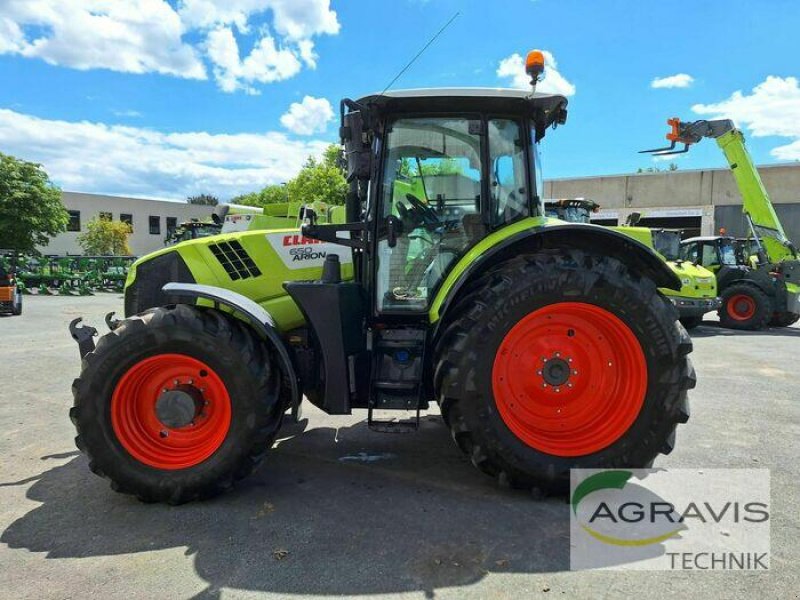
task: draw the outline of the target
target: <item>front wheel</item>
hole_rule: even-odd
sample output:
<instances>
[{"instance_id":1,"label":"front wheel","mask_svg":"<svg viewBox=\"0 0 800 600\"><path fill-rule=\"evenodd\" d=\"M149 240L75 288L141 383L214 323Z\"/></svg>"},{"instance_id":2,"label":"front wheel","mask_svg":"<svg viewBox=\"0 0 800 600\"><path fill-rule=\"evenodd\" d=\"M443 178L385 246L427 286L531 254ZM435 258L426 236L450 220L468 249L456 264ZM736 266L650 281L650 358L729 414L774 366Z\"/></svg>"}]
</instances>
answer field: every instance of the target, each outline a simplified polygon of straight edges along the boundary
<instances>
[{"instance_id":1,"label":"front wheel","mask_svg":"<svg viewBox=\"0 0 800 600\"><path fill-rule=\"evenodd\" d=\"M220 312L181 305L154 309L123 321L114 330L100 339L95 350L84 357L82 372L73 385L74 405L69 414L77 430L76 445L87 455L92 472L111 480L114 490L148 500L176 504L220 494L251 472L272 444L283 417L278 370L272 366L270 352L246 325Z\"/></svg>"},{"instance_id":2,"label":"front wheel","mask_svg":"<svg viewBox=\"0 0 800 600\"><path fill-rule=\"evenodd\" d=\"M456 443L480 470L512 486L561 493L568 488L570 468L648 467L657 455L673 450L676 426L688 419L687 390L695 385L694 371L687 356L693 346L669 302L658 293L652 281L640 278L615 259L572 251L533 254L509 261L487 273L453 308L438 343L435 381L441 408Z\"/></svg>"},{"instance_id":3,"label":"front wheel","mask_svg":"<svg viewBox=\"0 0 800 600\"><path fill-rule=\"evenodd\" d=\"M721 295L722 304L718 314L722 326L727 328L745 330L759 330L766 327L773 313L771 300L763 291L756 286L744 283L730 285Z\"/></svg>"}]
</instances>

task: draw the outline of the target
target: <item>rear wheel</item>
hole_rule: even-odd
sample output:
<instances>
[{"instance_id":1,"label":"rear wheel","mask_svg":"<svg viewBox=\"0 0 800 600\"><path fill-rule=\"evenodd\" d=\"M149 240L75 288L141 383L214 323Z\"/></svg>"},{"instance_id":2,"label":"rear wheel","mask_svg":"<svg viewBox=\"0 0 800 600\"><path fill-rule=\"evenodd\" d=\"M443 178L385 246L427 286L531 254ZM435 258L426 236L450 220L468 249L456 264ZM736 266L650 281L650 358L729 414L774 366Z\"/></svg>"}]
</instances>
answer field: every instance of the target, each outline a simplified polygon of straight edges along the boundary
<instances>
[{"instance_id":1,"label":"rear wheel","mask_svg":"<svg viewBox=\"0 0 800 600\"><path fill-rule=\"evenodd\" d=\"M751 330L763 329L767 324L773 313L771 300L765 293L755 286L744 283L731 285L722 292L722 305L719 311L720 322L723 327L734 329Z\"/></svg>"},{"instance_id":2,"label":"rear wheel","mask_svg":"<svg viewBox=\"0 0 800 600\"><path fill-rule=\"evenodd\" d=\"M280 400L280 378L263 343L244 324L219 312L181 305L154 309L126 320L99 341L95 350L84 357L81 375L73 384L74 406L69 413L77 429L76 445L88 456L91 471L110 479L115 491L132 494L146 501L161 501L176 504L222 493L253 470L272 444L281 423L284 408Z\"/></svg>"},{"instance_id":3,"label":"rear wheel","mask_svg":"<svg viewBox=\"0 0 800 600\"><path fill-rule=\"evenodd\" d=\"M695 328L702 324L703 320L702 316L698 317L681 317L680 320L681 324L688 330L694 329Z\"/></svg>"},{"instance_id":4,"label":"rear wheel","mask_svg":"<svg viewBox=\"0 0 800 600\"><path fill-rule=\"evenodd\" d=\"M676 425L688 419L687 391L696 382L688 355L692 344L669 303L659 294L651 281L638 278L617 260L570 251L535 254L510 261L489 272L454 307L437 344L436 386L442 410L457 444L480 470L514 487L537 488L550 493L567 490L570 468L647 467L660 452L669 453L674 445Z\"/></svg>"},{"instance_id":5,"label":"rear wheel","mask_svg":"<svg viewBox=\"0 0 800 600\"><path fill-rule=\"evenodd\" d=\"M781 327L787 327L792 325L800 320L800 314L787 312L783 312L779 313L775 313L769 323L770 326Z\"/></svg>"}]
</instances>

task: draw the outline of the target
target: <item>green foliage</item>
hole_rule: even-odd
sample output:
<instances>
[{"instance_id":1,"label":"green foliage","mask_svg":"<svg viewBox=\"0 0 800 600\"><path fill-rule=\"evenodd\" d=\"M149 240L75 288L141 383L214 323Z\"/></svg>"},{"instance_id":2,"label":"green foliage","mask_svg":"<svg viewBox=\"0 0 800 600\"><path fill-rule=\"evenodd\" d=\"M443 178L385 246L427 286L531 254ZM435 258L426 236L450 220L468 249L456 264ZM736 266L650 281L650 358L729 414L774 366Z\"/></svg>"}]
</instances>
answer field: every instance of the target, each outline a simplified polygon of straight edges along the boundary
<instances>
[{"instance_id":1,"label":"green foliage","mask_svg":"<svg viewBox=\"0 0 800 600\"><path fill-rule=\"evenodd\" d=\"M77 240L86 255L97 256L108 256L112 255L125 256L131 255L131 251L128 245L128 238L132 231L129 224L118 221L112 221L96 218L88 222L86 232L79 235Z\"/></svg>"},{"instance_id":2,"label":"green foliage","mask_svg":"<svg viewBox=\"0 0 800 600\"><path fill-rule=\"evenodd\" d=\"M260 191L240 195L231 199L230 203L254 206L263 206L280 202L295 202L310 203L316 201L321 201L330 204L343 204L347 190L347 185L341 164L342 160L342 151L339 145L332 144L325 149L321 161L310 156L296 177L283 185L268 185Z\"/></svg>"},{"instance_id":3,"label":"green foliage","mask_svg":"<svg viewBox=\"0 0 800 600\"><path fill-rule=\"evenodd\" d=\"M0 153L0 246L26 253L36 253L36 246L48 245L49 238L65 231L68 220L68 215L61 201L61 191L51 181L40 165Z\"/></svg>"},{"instance_id":4,"label":"green foliage","mask_svg":"<svg viewBox=\"0 0 800 600\"><path fill-rule=\"evenodd\" d=\"M287 191L285 186L279 185L270 185L257 192L253 192L235 197L230 200L231 203L252 206L262 207L266 205L283 202L287 202Z\"/></svg>"},{"instance_id":5,"label":"green foliage","mask_svg":"<svg viewBox=\"0 0 800 600\"><path fill-rule=\"evenodd\" d=\"M202 205L215 206L219 204L219 199L213 195L207 194L198 194L200 195L191 196L186 199L189 204Z\"/></svg>"}]
</instances>

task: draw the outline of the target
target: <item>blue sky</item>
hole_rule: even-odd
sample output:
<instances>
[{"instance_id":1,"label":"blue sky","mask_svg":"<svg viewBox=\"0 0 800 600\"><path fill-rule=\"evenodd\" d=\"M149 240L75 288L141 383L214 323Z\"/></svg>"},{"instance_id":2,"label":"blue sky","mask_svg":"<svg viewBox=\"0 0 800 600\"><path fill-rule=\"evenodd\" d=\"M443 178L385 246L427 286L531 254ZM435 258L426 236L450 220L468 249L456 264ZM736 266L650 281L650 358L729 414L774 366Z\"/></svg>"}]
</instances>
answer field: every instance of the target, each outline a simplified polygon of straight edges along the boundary
<instances>
[{"instance_id":1,"label":"blue sky","mask_svg":"<svg viewBox=\"0 0 800 600\"><path fill-rule=\"evenodd\" d=\"M662 144L668 118L733 117L747 135L749 148L759 163L800 160L800 41L800 6L794 1L727 2L516 0L347 0L2 0L0 10L0 151L43 163L63 189L179 199L190 193L211 192L223 198L291 178L309 153L317 153L336 137L339 98L380 90L455 11L461 15L394 87L514 85L514 56L537 46L551 53L554 64L542 87L571 94L569 124L548 135L543 146L545 178L624 173L659 164L635 151ZM723 157L712 142L704 142L676 161L682 169L724 166ZM669 78L659 88L651 87L656 78Z\"/></svg>"}]
</instances>

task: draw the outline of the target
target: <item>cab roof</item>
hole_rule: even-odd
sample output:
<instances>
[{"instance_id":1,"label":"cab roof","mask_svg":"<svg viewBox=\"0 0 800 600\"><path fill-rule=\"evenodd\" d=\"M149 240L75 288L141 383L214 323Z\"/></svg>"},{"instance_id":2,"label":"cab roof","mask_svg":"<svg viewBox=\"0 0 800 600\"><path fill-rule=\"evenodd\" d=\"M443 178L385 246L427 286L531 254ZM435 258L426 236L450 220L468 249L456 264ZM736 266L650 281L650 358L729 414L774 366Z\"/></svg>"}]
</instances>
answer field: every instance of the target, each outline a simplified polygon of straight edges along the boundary
<instances>
[{"instance_id":1,"label":"cab roof","mask_svg":"<svg viewBox=\"0 0 800 600\"><path fill-rule=\"evenodd\" d=\"M500 88L423 88L419 89L397 90L365 96L356 102L371 107L382 113L479 112L489 112L521 114L534 117L540 126L546 127L559 120L563 122L566 115L567 98L556 94L532 93L528 90Z\"/></svg>"}]
</instances>

